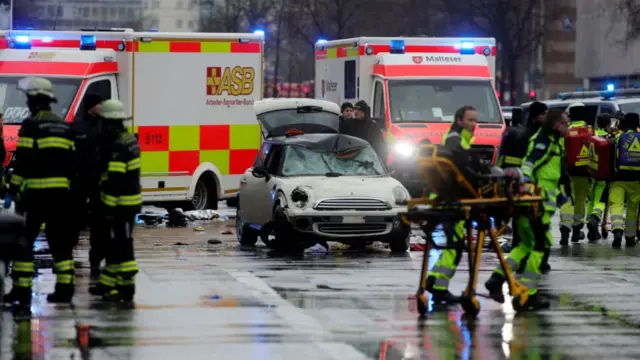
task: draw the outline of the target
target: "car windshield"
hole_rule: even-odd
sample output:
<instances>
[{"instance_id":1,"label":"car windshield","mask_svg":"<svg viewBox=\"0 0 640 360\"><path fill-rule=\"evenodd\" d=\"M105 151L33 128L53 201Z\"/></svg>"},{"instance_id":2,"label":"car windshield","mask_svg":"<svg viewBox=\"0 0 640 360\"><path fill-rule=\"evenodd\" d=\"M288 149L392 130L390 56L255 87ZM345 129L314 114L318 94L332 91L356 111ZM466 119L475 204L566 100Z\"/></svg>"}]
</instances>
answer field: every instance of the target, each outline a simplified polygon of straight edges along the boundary
<instances>
[{"instance_id":1,"label":"car windshield","mask_svg":"<svg viewBox=\"0 0 640 360\"><path fill-rule=\"evenodd\" d=\"M339 115L323 110L319 107L309 106L304 106L296 109L286 109L273 111L262 114L258 117L261 119L263 134L266 138L275 128L282 132L289 125L311 124L323 126L337 130L339 126Z\"/></svg>"},{"instance_id":2,"label":"car windshield","mask_svg":"<svg viewBox=\"0 0 640 360\"><path fill-rule=\"evenodd\" d=\"M565 104L547 104L549 110L559 109L560 110L565 111L569 104L563 103ZM598 109L598 105L585 104L586 109L588 114L592 114L593 115L597 113ZM530 104L522 107L523 111L523 118L526 122L529 117Z\"/></svg>"},{"instance_id":3,"label":"car windshield","mask_svg":"<svg viewBox=\"0 0 640 360\"><path fill-rule=\"evenodd\" d=\"M26 104L26 97L24 93L17 88L18 81L25 77L0 77L0 110L3 114L5 124L19 124L29 116L29 110ZM52 104L53 112L65 118L72 103L77 93L81 80L79 79L71 79L49 78L52 83L58 102Z\"/></svg>"},{"instance_id":4,"label":"car windshield","mask_svg":"<svg viewBox=\"0 0 640 360\"><path fill-rule=\"evenodd\" d=\"M501 111L491 81L465 80L388 80L391 118L395 122L453 122L455 111L464 105L473 105L477 110L479 123L502 123Z\"/></svg>"},{"instance_id":5,"label":"car windshield","mask_svg":"<svg viewBox=\"0 0 640 360\"><path fill-rule=\"evenodd\" d=\"M630 102L628 103L619 103L618 105L621 111L625 113L640 113L640 102Z\"/></svg>"},{"instance_id":6,"label":"car windshield","mask_svg":"<svg viewBox=\"0 0 640 360\"><path fill-rule=\"evenodd\" d=\"M317 150L302 146L289 146L286 148L282 172L283 176L346 176L381 175L385 173L384 168L378 156L371 146L364 147L343 153L332 152Z\"/></svg>"}]
</instances>

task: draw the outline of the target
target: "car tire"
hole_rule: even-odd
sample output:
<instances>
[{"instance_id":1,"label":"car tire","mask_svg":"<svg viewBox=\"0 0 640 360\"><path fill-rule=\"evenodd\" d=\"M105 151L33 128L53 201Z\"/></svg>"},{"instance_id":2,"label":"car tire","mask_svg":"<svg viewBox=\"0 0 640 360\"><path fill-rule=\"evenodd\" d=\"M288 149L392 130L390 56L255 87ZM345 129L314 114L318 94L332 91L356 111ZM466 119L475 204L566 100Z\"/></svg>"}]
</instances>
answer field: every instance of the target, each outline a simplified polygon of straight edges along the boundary
<instances>
[{"instance_id":1,"label":"car tire","mask_svg":"<svg viewBox=\"0 0 640 360\"><path fill-rule=\"evenodd\" d=\"M406 253L410 246L410 240L411 230L409 226L403 223L401 229L396 230L391 234L391 238L389 242L390 249L392 253Z\"/></svg>"},{"instance_id":2,"label":"car tire","mask_svg":"<svg viewBox=\"0 0 640 360\"><path fill-rule=\"evenodd\" d=\"M255 246L258 240L259 236L258 232L251 228L248 224L244 224L242 216L242 210L238 207L235 221L236 227L236 233L238 242L243 246Z\"/></svg>"},{"instance_id":3,"label":"car tire","mask_svg":"<svg viewBox=\"0 0 640 360\"><path fill-rule=\"evenodd\" d=\"M273 226L273 234L275 237L268 246L272 249L277 251L289 253L301 253L307 248L315 244L310 245L306 242L302 240L299 234L288 221L284 213L284 209L279 205L276 205L273 212L272 222Z\"/></svg>"}]
</instances>

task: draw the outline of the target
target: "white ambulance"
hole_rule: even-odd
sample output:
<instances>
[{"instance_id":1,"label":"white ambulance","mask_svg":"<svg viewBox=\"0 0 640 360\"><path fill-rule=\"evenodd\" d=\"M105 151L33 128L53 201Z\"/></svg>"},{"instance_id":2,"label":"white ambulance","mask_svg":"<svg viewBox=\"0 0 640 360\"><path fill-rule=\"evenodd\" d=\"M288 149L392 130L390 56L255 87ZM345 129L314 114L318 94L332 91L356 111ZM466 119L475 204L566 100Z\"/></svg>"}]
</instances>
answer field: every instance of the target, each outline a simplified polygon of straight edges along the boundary
<instances>
[{"instance_id":1,"label":"white ambulance","mask_svg":"<svg viewBox=\"0 0 640 360\"><path fill-rule=\"evenodd\" d=\"M422 192L422 182L418 179L413 155L418 144L423 142L440 143L454 118L455 111L463 105L473 105L478 111L478 122L473 147L485 162L492 162L495 158L505 125L500 105L494 87L496 55L496 41L492 38L361 38L330 41L320 40L315 46L316 63L315 88L316 98L332 101L338 103L365 100L371 108L371 115L384 129L391 147L389 162L390 167L395 170L395 176L416 196Z\"/></svg>"},{"instance_id":2,"label":"white ambulance","mask_svg":"<svg viewBox=\"0 0 640 360\"><path fill-rule=\"evenodd\" d=\"M64 32L60 31L14 31L0 32L0 112L4 112L6 145L9 151L15 150L19 125L29 115L24 95L17 90L17 80L27 76L46 77L52 81L58 101L53 110L69 122L84 113L83 98L88 94L100 94L103 98L120 99L134 118L128 125L139 138L141 148L143 197L145 202L164 207L180 206L192 209L216 208L220 199L235 198L241 176L253 163L261 143L261 135L252 104L263 97L263 34L239 33L230 34L138 32L128 29L112 29L101 31Z\"/></svg>"}]
</instances>

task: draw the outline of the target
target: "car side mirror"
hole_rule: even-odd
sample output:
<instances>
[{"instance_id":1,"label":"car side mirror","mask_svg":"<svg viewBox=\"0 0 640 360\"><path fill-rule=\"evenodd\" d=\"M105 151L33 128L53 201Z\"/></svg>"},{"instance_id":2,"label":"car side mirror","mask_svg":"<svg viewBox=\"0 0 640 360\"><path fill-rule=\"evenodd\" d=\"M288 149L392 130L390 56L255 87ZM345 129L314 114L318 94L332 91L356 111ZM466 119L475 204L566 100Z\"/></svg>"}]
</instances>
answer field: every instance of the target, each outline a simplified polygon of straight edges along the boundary
<instances>
[{"instance_id":1,"label":"car side mirror","mask_svg":"<svg viewBox=\"0 0 640 360\"><path fill-rule=\"evenodd\" d=\"M252 170L252 176L254 176L256 178L263 178L265 179L265 183L269 181L271 176L270 175L267 170L263 167L257 167Z\"/></svg>"},{"instance_id":2,"label":"car side mirror","mask_svg":"<svg viewBox=\"0 0 640 360\"><path fill-rule=\"evenodd\" d=\"M516 126L522 124L524 119L523 118L523 112L522 108L513 108L512 111L512 117L510 122L510 126Z\"/></svg>"}]
</instances>

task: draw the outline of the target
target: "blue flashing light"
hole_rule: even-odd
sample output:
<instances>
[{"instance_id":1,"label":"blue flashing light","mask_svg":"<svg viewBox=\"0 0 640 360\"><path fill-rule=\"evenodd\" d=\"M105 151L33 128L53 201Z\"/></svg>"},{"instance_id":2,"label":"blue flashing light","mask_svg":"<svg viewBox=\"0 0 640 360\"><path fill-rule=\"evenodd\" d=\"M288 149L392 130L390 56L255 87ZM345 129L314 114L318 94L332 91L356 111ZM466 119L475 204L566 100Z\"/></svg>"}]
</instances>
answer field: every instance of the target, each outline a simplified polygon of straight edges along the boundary
<instances>
[{"instance_id":1,"label":"blue flashing light","mask_svg":"<svg viewBox=\"0 0 640 360\"><path fill-rule=\"evenodd\" d=\"M473 55L476 53L475 48L475 43L473 42L462 42L460 45L460 54L467 55Z\"/></svg>"},{"instance_id":2,"label":"blue flashing light","mask_svg":"<svg viewBox=\"0 0 640 360\"><path fill-rule=\"evenodd\" d=\"M96 50L96 36L94 35L81 35L80 46L80 50Z\"/></svg>"},{"instance_id":3,"label":"blue flashing light","mask_svg":"<svg viewBox=\"0 0 640 360\"><path fill-rule=\"evenodd\" d=\"M149 29L149 32L158 32L160 31L156 28L153 28Z\"/></svg>"},{"instance_id":4,"label":"blue flashing light","mask_svg":"<svg viewBox=\"0 0 640 360\"><path fill-rule=\"evenodd\" d=\"M606 91L615 91L615 85L610 83L606 85Z\"/></svg>"},{"instance_id":5,"label":"blue flashing light","mask_svg":"<svg viewBox=\"0 0 640 360\"><path fill-rule=\"evenodd\" d=\"M578 92L582 92L585 90L582 88L578 88L577 90Z\"/></svg>"},{"instance_id":6,"label":"blue flashing light","mask_svg":"<svg viewBox=\"0 0 640 360\"><path fill-rule=\"evenodd\" d=\"M316 44L322 44L327 42L327 40L323 38L319 38L318 40L317 38Z\"/></svg>"},{"instance_id":7,"label":"blue flashing light","mask_svg":"<svg viewBox=\"0 0 640 360\"><path fill-rule=\"evenodd\" d=\"M13 37L12 45L11 47L15 49L31 49L31 44L30 37L27 35L17 35Z\"/></svg>"},{"instance_id":8,"label":"blue flashing light","mask_svg":"<svg viewBox=\"0 0 640 360\"><path fill-rule=\"evenodd\" d=\"M263 37L265 36L265 31L260 29L257 29L252 32L256 35Z\"/></svg>"},{"instance_id":9,"label":"blue flashing light","mask_svg":"<svg viewBox=\"0 0 640 360\"><path fill-rule=\"evenodd\" d=\"M44 37L40 40L45 43L49 43L53 42L53 38L49 37Z\"/></svg>"},{"instance_id":10,"label":"blue flashing light","mask_svg":"<svg viewBox=\"0 0 640 360\"><path fill-rule=\"evenodd\" d=\"M405 52L405 41L403 40L391 40L390 43L390 53L393 54L404 54Z\"/></svg>"}]
</instances>

